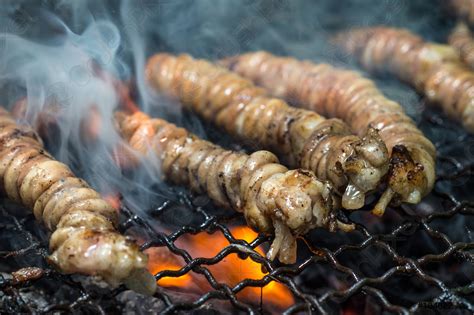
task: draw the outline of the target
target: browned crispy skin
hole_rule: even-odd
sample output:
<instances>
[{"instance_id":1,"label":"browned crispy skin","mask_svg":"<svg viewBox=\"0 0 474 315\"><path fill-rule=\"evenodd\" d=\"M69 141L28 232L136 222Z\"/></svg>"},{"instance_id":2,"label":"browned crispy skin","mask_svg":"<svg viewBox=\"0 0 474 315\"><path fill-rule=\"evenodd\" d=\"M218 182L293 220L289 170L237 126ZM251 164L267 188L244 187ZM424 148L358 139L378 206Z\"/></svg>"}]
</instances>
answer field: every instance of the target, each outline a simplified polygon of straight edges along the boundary
<instances>
[{"instance_id":1,"label":"browned crispy skin","mask_svg":"<svg viewBox=\"0 0 474 315\"><path fill-rule=\"evenodd\" d=\"M296 59L287 57L278 57L266 52L260 51L227 58L220 63L248 79L265 88L275 96L284 98L297 105L314 111L323 115L343 119L355 134L363 135L369 126L376 128L392 156L392 161L388 180L390 189L385 195L393 194L403 202L417 203L433 188L435 176L435 147L422 133L405 113L402 107L397 103L386 98L377 88L374 83L357 72L335 68L327 64L316 64L309 61L300 61ZM388 197L383 199L376 209L377 214L383 213L384 204L391 199ZM396 153L391 154L393 147L397 147ZM408 150L403 150L400 146L404 146Z\"/></svg>"},{"instance_id":2,"label":"browned crispy skin","mask_svg":"<svg viewBox=\"0 0 474 315\"><path fill-rule=\"evenodd\" d=\"M473 99L474 81L474 75L461 61L458 54L451 46L425 42L419 37L403 29L380 27L351 30L340 34L335 39L335 43L356 57L366 69L374 71L384 71L394 75L413 86L433 104L440 106L447 115L456 120L460 121L469 132L474 132L474 103Z\"/></svg>"},{"instance_id":3,"label":"browned crispy skin","mask_svg":"<svg viewBox=\"0 0 474 315\"><path fill-rule=\"evenodd\" d=\"M464 22L459 22L455 27L451 33L448 39L449 44L453 47L458 51L463 62L468 65L472 69L474 69L474 40L473 35L468 26Z\"/></svg>"},{"instance_id":4,"label":"browned crispy skin","mask_svg":"<svg viewBox=\"0 0 474 315\"><path fill-rule=\"evenodd\" d=\"M472 0L448 0L449 7L454 15L462 19L471 26L474 25L474 1Z\"/></svg>"},{"instance_id":5,"label":"browned crispy skin","mask_svg":"<svg viewBox=\"0 0 474 315\"><path fill-rule=\"evenodd\" d=\"M12 273L12 281L14 285L20 284L28 281L35 280L41 278L44 274L44 270L40 268L36 267L25 267L13 272Z\"/></svg>"},{"instance_id":6,"label":"browned crispy skin","mask_svg":"<svg viewBox=\"0 0 474 315\"><path fill-rule=\"evenodd\" d=\"M338 119L327 119L311 111L291 107L283 100L266 96L266 92L249 81L221 67L203 60L196 60L188 55L175 56L167 54L158 54L149 59L147 67L147 75L150 85L157 90L177 98L186 106L193 110L205 119L214 123L235 137L258 147L265 148L277 153L283 161L292 167L300 167L314 171L318 178L331 181L339 193L343 194L342 203L344 208L355 209L362 207L366 193L376 188L388 168L388 155L386 147L375 130L371 130L362 138L352 135L347 125Z\"/></svg>"},{"instance_id":7,"label":"browned crispy skin","mask_svg":"<svg viewBox=\"0 0 474 315\"><path fill-rule=\"evenodd\" d=\"M37 219L42 222L53 232L50 241L50 249L52 253L48 259L64 273L80 273L90 275L97 275L114 285L124 281L127 282L130 275L146 268L147 258L133 241L119 234L115 229L118 218L117 211L95 191L88 186L86 182L77 178L66 165L55 160L44 149L41 141L34 131L25 126L17 124L11 115L4 109L0 107L0 176L1 188L8 198L20 203L33 210Z\"/></svg>"},{"instance_id":8,"label":"browned crispy skin","mask_svg":"<svg viewBox=\"0 0 474 315\"><path fill-rule=\"evenodd\" d=\"M354 227L338 221L335 216L333 194L331 184L317 180L312 172L303 170L289 170L278 163L278 159L269 151L259 151L249 155L243 153L226 150L190 134L186 130L160 119L153 119L141 112L128 115L120 111L116 115L117 128L132 148L144 155L152 153L158 158L158 163L165 178L174 183L187 186L199 193L206 193L218 205L231 208L243 213L249 225L258 232L275 233L275 239L267 255L271 259L278 257L283 263L293 263L296 259L296 236L302 234L315 227L323 227L333 231L338 228L348 231Z\"/></svg>"}]
</instances>

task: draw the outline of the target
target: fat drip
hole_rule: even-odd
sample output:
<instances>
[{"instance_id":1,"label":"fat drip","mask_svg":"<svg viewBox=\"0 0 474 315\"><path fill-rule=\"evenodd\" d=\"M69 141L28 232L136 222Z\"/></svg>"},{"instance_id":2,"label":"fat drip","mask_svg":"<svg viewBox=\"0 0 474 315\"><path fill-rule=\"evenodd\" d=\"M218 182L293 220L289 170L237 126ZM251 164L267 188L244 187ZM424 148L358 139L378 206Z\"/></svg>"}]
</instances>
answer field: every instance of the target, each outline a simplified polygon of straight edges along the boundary
<instances>
[{"instance_id":1,"label":"fat drip","mask_svg":"<svg viewBox=\"0 0 474 315\"><path fill-rule=\"evenodd\" d=\"M376 188L388 169L388 154L385 145L375 130L371 130L362 138L352 135L347 125L339 119L327 119L311 111L290 107L284 100L268 97L265 90L256 86L250 81L221 67L203 60L196 60L188 55L175 56L168 54L158 54L149 59L146 71L149 85L158 91L178 99L188 108L192 110L206 120L212 122L238 139L256 147L267 149L278 154L283 162L291 167L299 167L311 170L321 179L330 181L342 197L342 206L347 209L357 209L363 206L366 194Z\"/></svg>"},{"instance_id":2,"label":"fat drip","mask_svg":"<svg viewBox=\"0 0 474 315\"><path fill-rule=\"evenodd\" d=\"M132 151L122 148L121 156L130 158L134 164L139 162L135 153L138 152L140 158L153 153L158 159L158 166L166 179L176 184L187 186L199 193L206 193L217 205L234 209L243 213L249 226L259 232L275 234L275 238L267 255L269 259L279 258L282 263L294 263L296 259L296 237L307 232L312 228L321 227L334 231L338 228L347 231L353 230L353 225L344 224L336 219L332 189L330 184L317 179L312 172L299 169L289 170L278 162L276 156L267 151L258 151L250 155L224 149L189 133L184 129L160 119L152 118L141 112L136 112L130 115L119 111L116 115L116 122L119 132L130 146Z\"/></svg>"},{"instance_id":3,"label":"fat drip","mask_svg":"<svg viewBox=\"0 0 474 315\"><path fill-rule=\"evenodd\" d=\"M221 63L233 71L267 89L271 94L285 99L297 105L324 115L342 119L350 126L351 131L362 136L370 126L376 128L392 156L388 179L388 187L374 210L375 214L381 215L393 197L404 202L419 203L421 198L430 192L434 184L435 174L435 147L423 134L406 114L401 105L385 97L377 88L374 83L357 72L335 68L328 64L317 64L288 57L278 57L266 52L260 51L236 56L225 59ZM367 157L374 157L377 147L368 147ZM355 195L359 192L351 190L351 194ZM374 165L382 161L373 161Z\"/></svg>"},{"instance_id":4,"label":"fat drip","mask_svg":"<svg viewBox=\"0 0 474 315\"><path fill-rule=\"evenodd\" d=\"M133 241L114 230L118 219L117 211L84 181L76 177L66 165L56 160L44 150L42 142L35 132L26 126L19 125L5 109L0 108L0 175L1 189L8 198L32 209L37 220L44 224L53 232L50 239L50 251L49 261L64 273L79 273L99 276L114 286L124 282L128 284L130 276L140 275L140 284L132 283L130 287L142 293L151 294L156 290L156 284L153 277L146 271L147 258Z\"/></svg>"}]
</instances>

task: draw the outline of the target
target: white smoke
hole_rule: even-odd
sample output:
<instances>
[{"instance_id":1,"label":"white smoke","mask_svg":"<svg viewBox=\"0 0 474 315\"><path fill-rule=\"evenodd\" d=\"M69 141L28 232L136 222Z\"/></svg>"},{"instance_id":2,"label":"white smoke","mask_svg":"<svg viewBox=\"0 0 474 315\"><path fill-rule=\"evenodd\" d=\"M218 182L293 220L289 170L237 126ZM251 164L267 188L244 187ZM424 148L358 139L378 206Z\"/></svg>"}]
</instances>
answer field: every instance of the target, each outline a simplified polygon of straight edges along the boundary
<instances>
[{"instance_id":1,"label":"white smoke","mask_svg":"<svg viewBox=\"0 0 474 315\"><path fill-rule=\"evenodd\" d=\"M129 80L134 70L126 63L122 54L123 39L118 26L106 15L96 20L83 1L80 6L76 1L59 3L60 7L74 13L71 22L79 31L75 32L63 21L48 11L41 9L36 17L41 23L41 29L20 33L17 29L11 28L0 33L0 42L2 46L0 62L0 81L7 85L14 85L19 93L7 101L12 105L20 98L27 97L27 110L22 120L38 127L39 122L49 118L54 119L55 124L43 134L49 149L57 159L69 165L82 177L103 194L120 193L135 209L147 209L155 203L158 192L150 190L151 185L161 180L157 165L158 161L152 157L143 163L142 168L125 177L116 162L115 149L123 142L116 130L113 121L114 113L119 106L120 100L115 86L109 77ZM3 25L16 25L11 16L6 13L2 18ZM145 54L134 50L136 54L142 56L142 66Z\"/></svg>"}]
</instances>

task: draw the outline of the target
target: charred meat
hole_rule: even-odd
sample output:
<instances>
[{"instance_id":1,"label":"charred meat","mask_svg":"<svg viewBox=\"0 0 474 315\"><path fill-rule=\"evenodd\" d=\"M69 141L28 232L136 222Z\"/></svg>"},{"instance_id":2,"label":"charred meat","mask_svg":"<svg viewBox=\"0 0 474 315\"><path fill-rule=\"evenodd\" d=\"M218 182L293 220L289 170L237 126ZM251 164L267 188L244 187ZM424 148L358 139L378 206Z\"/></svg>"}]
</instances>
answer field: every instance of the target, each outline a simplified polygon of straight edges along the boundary
<instances>
[{"instance_id":1,"label":"charred meat","mask_svg":"<svg viewBox=\"0 0 474 315\"><path fill-rule=\"evenodd\" d=\"M299 167L314 171L317 177L331 182L342 196L342 206L347 209L357 209L363 206L367 192L375 189L388 169L388 155L386 147L376 131L372 129L362 138L352 135L347 125L339 119L326 119L312 111L291 107L283 100L269 97L264 89L257 87L250 81L224 68L203 60L196 60L188 55L175 56L168 54L157 54L149 60L146 71L150 85L158 91L174 97L206 120L214 123L235 137L255 146L264 148L276 153L281 157L282 161L292 167Z\"/></svg>"},{"instance_id":2,"label":"charred meat","mask_svg":"<svg viewBox=\"0 0 474 315\"><path fill-rule=\"evenodd\" d=\"M199 193L206 193L217 205L232 208L243 213L249 225L258 232L273 233L275 237L267 256L271 259L278 257L282 263L293 263L296 259L296 237L316 227L323 227L333 231L339 228L346 231L352 230L353 226L337 221L334 196L330 184L318 180L312 172L301 170L289 170L278 162L276 156L267 151L259 151L249 155L224 149L189 133L184 129L160 119L152 118L141 112L129 115L119 111L116 115L117 129L134 151L138 151L143 156L150 153L158 158L158 164L166 179L176 184L184 185Z\"/></svg>"},{"instance_id":3,"label":"charred meat","mask_svg":"<svg viewBox=\"0 0 474 315\"><path fill-rule=\"evenodd\" d=\"M355 134L363 136L367 129L372 127L377 129L392 156L387 189L374 209L374 213L381 215L392 197L404 202L415 203L420 202L421 198L430 192L434 184L435 176L435 159L436 151L434 145L423 134L406 114L401 105L385 97L377 88L374 83L357 72L339 69L327 64L316 64L309 61L302 61L292 58L275 56L269 53L261 51L227 58L220 63L246 78L267 89L272 95L283 98L297 105L329 117L338 118L344 120ZM396 152L391 151L396 147Z\"/></svg>"}]
</instances>

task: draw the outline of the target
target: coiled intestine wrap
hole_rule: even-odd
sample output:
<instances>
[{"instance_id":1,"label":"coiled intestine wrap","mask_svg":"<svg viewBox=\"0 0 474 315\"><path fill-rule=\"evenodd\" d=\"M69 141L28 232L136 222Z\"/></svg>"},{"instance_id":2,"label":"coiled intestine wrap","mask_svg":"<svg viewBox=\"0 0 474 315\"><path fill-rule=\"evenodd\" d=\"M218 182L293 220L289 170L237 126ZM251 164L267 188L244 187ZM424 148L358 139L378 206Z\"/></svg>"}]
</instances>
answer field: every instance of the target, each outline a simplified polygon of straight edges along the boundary
<instances>
[{"instance_id":1,"label":"coiled intestine wrap","mask_svg":"<svg viewBox=\"0 0 474 315\"><path fill-rule=\"evenodd\" d=\"M269 53L261 51L226 58L220 62L237 73L265 88L273 95L283 98L297 105L329 117L335 117L344 120L355 134L363 135L369 127L373 127L377 129L381 138L385 143L392 157L388 178L388 188L373 211L380 215L392 197L404 202L417 203L432 190L435 178L435 161L436 151L434 146L416 126L414 122L406 115L401 105L385 97L377 88L374 83L357 72L336 68L328 64L316 64L309 61L300 61L294 58L275 56Z\"/></svg>"},{"instance_id":2,"label":"coiled intestine wrap","mask_svg":"<svg viewBox=\"0 0 474 315\"><path fill-rule=\"evenodd\" d=\"M256 147L268 149L280 156L282 161L292 167L300 167L314 171L317 177L331 182L342 196L342 206L347 209L355 209L363 207L366 193L375 189L388 169L388 155L386 147L376 131L372 129L362 138L352 135L347 125L338 119L327 119L311 111L290 107L284 100L268 97L264 89L257 87L251 82L221 67L204 60L196 60L188 55L175 56L162 53L149 58L146 70L148 81L151 87L160 92L176 98L206 120L212 122L235 137Z\"/></svg>"},{"instance_id":3,"label":"coiled intestine wrap","mask_svg":"<svg viewBox=\"0 0 474 315\"><path fill-rule=\"evenodd\" d=\"M118 233L115 228L118 222L118 212L83 180L76 177L66 165L54 159L44 148L41 139L31 128L18 124L5 108L0 108L0 176L1 188L8 198L33 210L36 219L45 224L47 228L53 232L50 239L50 251L49 261L65 273L79 273L99 276L114 286L125 281L132 289L152 295L156 288L154 278L146 271L147 257L132 240Z\"/></svg>"},{"instance_id":4,"label":"coiled intestine wrap","mask_svg":"<svg viewBox=\"0 0 474 315\"><path fill-rule=\"evenodd\" d=\"M275 233L275 238L267 256L272 259L278 257L281 262L292 263L296 261L296 237L316 227L323 227L333 231L339 228L347 231L354 229L352 225L344 224L336 219L336 212L331 185L318 180L312 172L301 170L290 170L278 163L278 159L269 151L259 151L249 155L224 149L207 141L201 139L176 126L161 119L151 118L140 111L129 115L120 111L116 115L117 129L133 150L144 156L151 153L158 158L158 164L165 178L173 183L190 187L195 192L207 194L217 205L232 208L243 213L249 225L258 232ZM133 160L137 159L130 155Z\"/></svg>"}]
</instances>

